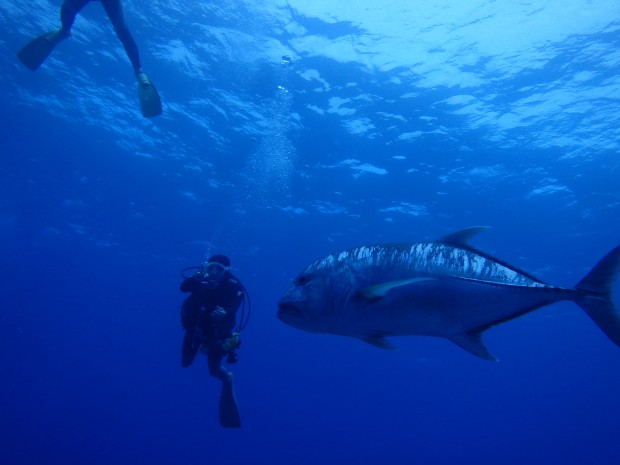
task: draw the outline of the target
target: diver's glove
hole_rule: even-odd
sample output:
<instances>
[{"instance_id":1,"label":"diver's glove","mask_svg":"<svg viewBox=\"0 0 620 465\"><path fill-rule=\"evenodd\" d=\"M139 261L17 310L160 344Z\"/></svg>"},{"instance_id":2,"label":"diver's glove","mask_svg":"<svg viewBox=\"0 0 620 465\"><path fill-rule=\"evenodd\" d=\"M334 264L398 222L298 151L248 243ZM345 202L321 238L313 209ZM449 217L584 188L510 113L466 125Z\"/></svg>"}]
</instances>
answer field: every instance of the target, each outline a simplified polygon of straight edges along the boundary
<instances>
[{"instance_id":1,"label":"diver's glove","mask_svg":"<svg viewBox=\"0 0 620 465\"><path fill-rule=\"evenodd\" d=\"M227 313L226 310L221 307L217 306L211 313L211 317L214 321L218 321L218 322L223 320L227 317Z\"/></svg>"},{"instance_id":2,"label":"diver's glove","mask_svg":"<svg viewBox=\"0 0 620 465\"><path fill-rule=\"evenodd\" d=\"M240 340L239 333L233 331L232 336L223 341L222 345L222 349L227 353L232 351L239 347L240 343Z\"/></svg>"},{"instance_id":3,"label":"diver's glove","mask_svg":"<svg viewBox=\"0 0 620 465\"><path fill-rule=\"evenodd\" d=\"M230 364L234 364L237 363L238 359L237 353L234 351L232 351L227 354L227 356L226 363Z\"/></svg>"}]
</instances>

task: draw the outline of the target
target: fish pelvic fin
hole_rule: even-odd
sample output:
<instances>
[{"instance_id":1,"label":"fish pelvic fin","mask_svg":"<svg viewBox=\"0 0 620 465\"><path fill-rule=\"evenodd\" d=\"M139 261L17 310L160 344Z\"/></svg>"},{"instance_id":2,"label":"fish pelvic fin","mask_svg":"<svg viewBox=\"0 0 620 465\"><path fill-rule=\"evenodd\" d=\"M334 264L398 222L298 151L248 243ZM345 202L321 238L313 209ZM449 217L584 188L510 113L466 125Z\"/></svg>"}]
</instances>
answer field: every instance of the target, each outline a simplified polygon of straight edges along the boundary
<instances>
[{"instance_id":1,"label":"fish pelvic fin","mask_svg":"<svg viewBox=\"0 0 620 465\"><path fill-rule=\"evenodd\" d=\"M398 348L390 343L382 334L368 334L360 338L361 340L376 347L383 349L392 350L397 350Z\"/></svg>"},{"instance_id":2,"label":"fish pelvic fin","mask_svg":"<svg viewBox=\"0 0 620 465\"><path fill-rule=\"evenodd\" d=\"M449 339L454 343L463 349L483 359L490 361L498 361L498 359L488 351L481 339L482 331L477 330L473 330L450 337Z\"/></svg>"},{"instance_id":3,"label":"fish pelvic fin","mask_svg":"<svg viewBox=\"0 0 620 465\"><path fill-rule=\"evenodd\" d=\"M618 246L601 259L593 268L575 287L578 292L575 302L579 305L607 336L611 341L620 347L620 314L613 304L612 292L614 283L620 271L620 246Z\"/></svg>"}]
</instances>

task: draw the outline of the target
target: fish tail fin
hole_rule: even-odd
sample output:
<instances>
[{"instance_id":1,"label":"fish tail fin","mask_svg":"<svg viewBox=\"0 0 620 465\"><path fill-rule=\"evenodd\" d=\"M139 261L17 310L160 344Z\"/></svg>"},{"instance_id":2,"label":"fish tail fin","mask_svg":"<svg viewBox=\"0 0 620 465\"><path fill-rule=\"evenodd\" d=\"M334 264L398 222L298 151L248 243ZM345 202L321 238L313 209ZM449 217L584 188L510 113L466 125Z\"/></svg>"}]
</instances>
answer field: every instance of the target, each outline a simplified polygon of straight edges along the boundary
<instances>
[{"instance_id":1,"label":"fish tail fin","mask_svg":"<svg viewBox=\"0 0 620 465\"><path fill-rule=\"evenodd\" d=\"M620 270L620 246L618 246L601 259L594 267L574 288L579 292L575 301L616 345L620 346L620 314L614 305L612 292L615 280Z\"/></svg>"}]
</instances>

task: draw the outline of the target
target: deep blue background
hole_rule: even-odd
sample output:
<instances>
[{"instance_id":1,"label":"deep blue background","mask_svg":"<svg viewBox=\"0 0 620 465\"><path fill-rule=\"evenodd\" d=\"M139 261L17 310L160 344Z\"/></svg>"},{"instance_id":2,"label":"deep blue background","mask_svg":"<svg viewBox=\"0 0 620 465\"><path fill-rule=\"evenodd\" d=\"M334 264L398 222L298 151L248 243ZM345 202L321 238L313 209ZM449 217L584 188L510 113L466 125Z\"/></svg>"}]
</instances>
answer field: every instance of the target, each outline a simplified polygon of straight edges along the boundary
<instances>
[{"instance_id":1,"label":"deep blue background","mask_svg":"<svg viewBox=\"0 0 620 465\"><path fill-rule=\"evenodd\" d=\"M618 103L617 62L603 66L591 46L592 60L574 60L576 43L597 44L617 50L617 34L569 35L544 66L501 79L491 76L474 91L394 83L402 69L371 72L359 64L298 52L292 65L274 60L246 58L231 45L213 40L211 53L196 56L208 71L180 64L155 45L180 37L188 49L195 36L173 24L183 21L248 33L254 2L213 2L210 16L170 7L169 15L147 23L134 2L127 2L146 68L164 98L164 117L142 120L129 67L98 5L89 5L73 35L36 74L22 68L13 55L25 40L54 25L57 2L25 24L24 2L2 5L2 77L0 81L0 283L0 462L9 464L264 463L387 463L615 464L620 453L616 425L620 414L620 352L575 304L562 302L488 331L484 341L501 362L479 360L446 341L423 338L394 339L401 351L383 351L349 338L302 333L276 320L277 301L295 275L316 258L349 247L377 242L429 240L467 226L483 224L493 228L475 239L475 245L556 285L573 286L604 253L620 243L620 198L618 146L600 139L613 136L618 116L593 97L585 111L561 113L506 132L502 138L441 102L458 94L498 95L495 101L507 108L544 87L560 91L563 77L593 71L597 77L581 92L611 88L607 99ZM180 368L179 271L218 251L228 254L250 294L253 311L234 370L243 424L241 430L221 430L216 419L219 384L209 377L202 358L189 369ZM360 25L306 18L297 10L290 16L312 33L332 39L364 33ZM310 106L326 109L331 96L351 100L344 105L375 125L359 134L347 129L348 115L313 111ZM576 136L571 147L539 143L564 134ZM318 70L331 89L301 76L308 69ZM283 45L295 34L281 31L273 34ZM399 133L424 131L420 138L401 140ZM363 163L388 171L384 175L363 169ZM379 116L383 113L403 115L407 122ZM462 71L483 70L484 59ZM267 41L257 31L257 50ZM155 1L156 12L168 10ZM552 186L546 195L534 191Z\"/></svg>"}]
</instances>

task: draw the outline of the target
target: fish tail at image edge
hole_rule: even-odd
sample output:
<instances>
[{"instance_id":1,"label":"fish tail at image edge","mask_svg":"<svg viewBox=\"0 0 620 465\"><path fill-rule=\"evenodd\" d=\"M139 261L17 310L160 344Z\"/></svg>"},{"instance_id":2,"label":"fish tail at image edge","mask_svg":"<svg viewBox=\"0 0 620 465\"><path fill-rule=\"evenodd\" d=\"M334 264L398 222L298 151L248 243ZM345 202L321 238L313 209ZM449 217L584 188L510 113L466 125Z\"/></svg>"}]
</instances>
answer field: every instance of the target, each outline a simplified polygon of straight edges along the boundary
<instances>
[{"instance_id":1,"label":"fish tail at image edge","mask_svg":"<svg viewBox=\"0 0 620 465\"><path fill-rule=\"evenodd\" d=\"M574 288L580 293L574 300L616 345L620 346L620 314L614 305L612 292L614 284L620 270L620 246L618 246L601 259L594 267Z\"/></svg>"}]
</instances>

